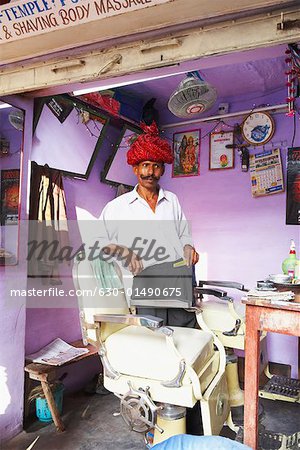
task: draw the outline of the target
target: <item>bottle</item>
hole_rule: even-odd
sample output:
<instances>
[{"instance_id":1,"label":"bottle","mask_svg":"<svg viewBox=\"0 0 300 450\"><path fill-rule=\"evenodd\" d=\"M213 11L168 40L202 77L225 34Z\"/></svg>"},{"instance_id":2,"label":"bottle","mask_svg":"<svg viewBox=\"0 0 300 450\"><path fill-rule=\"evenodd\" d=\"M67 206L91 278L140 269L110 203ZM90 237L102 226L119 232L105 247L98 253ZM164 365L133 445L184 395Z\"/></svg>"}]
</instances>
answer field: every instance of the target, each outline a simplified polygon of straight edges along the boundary
<instances>
[{"instance_id":1,"label":"bottle","mask_svg":"<svg viewBox=\"0 0 300 450\"><path fill-rule=\"evenodd\" d=\"M296 252L296 248L294 240L291 240L290 250L288 258L285 259L282 264L282 270L284 274L291 276L292 280L295 276L295 270L297 263Z\"/></svg>"}]
</instances>

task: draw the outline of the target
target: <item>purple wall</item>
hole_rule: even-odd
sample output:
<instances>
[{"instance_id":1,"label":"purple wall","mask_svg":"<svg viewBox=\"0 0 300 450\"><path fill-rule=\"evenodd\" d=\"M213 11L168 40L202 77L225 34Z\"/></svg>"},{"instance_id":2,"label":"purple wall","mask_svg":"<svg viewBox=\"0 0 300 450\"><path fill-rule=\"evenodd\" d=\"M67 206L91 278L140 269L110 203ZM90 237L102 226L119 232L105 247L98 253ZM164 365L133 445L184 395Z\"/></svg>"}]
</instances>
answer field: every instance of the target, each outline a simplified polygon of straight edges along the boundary
<instances>
[{"instance_id":1,"label":"purple wall","mask_svg":"<svg viewBox=\"0 0 300 450\"><path fill-rule=\"evenodd\" d=\"M254 287L257 281L273 273L281 273L281 262L288 254L290 239L294 237L299 249L299 227L285 225L285 213L286 193L253 199L251 195L250 174L241 172L239 156L236 151L235 168L231 170L215 171L208 171L209 151L209 141L208 136L201 140L200 177L171 178L171 171L168 167L162 182L163 186L177 193L187 216L192 222L195 244L203 256L197 271L211 279L237 280L249 287ZM107 186L99 184L99 172L104 160L99 159L99 166L93 170L88 182L67 180L66 189L69 208L79 207L97 218L103 206L113 194ZM281 362L292 366L292 374L296 377L297 345L297 338L272 334L269 338L269 356L271 361ZM291 145L293 130L293 120L281 113L274 116L276 124L276 131L271 142L264 146L266 150L277 147L281 148L283 170L285 173L287 147ZM115 174L128 174L128 180L133 181L131 168L127 167L124 155L124 161L118 161L113 170ZM251 101L246 99L242 102L231 104L231 111L251 109ZM281 103L284 99L284 93L278 93L271 98L264 98L265 102L272 104ZM165 134L171 141L173 132L197 128L197 124L169 130ZM206 136L216 123L199 124L202 136ZM240 122L241 118L225 120L230 125ZM300 133L298 128L294 145L299 145ZM262 148L252 149L251 153L261 152ZM74 213L68 217L75 217ZM223 125L224 130L229 129Z\"/></svg>"},{"instance_id":2,"label":"purple wall","mask_svg":"<svg viewBox=\"0 0 300 450\"><path fill-rule=\"evenodd\" d=\"M193 234L196 246L203 255L197 271L211 279L219 279L239 281L250 287L254 287L257 281L273 273L281 273L281 261L287 256L291 237L295 239L299 249L299 231L297 226L285 226L285 213L286 193L253 199L251 195L250 174L241 172L239 154L235 155L235 168L231 170L208 171L209 151L209 140L208 136L201 140L200 177L172 178L169 166L162 181L162 185L178 194L187 217L192 222ZM109 187L99 183L99 174L109 148L108 142L107 147L99 156L88 181L66 179L65 184L70 219L76 217L75 206L87 211L89 217L98 217L103 206L114 194ZM296 377L297 345L297 338L272 334L269 338L269 356L271 361L281 362L292 366L292 374ZM293 120L281 113L274 116L276 124L276 131L271 142L265 146L266 150L277 147L281 148L283 170L285 173L287 147L291 145L293 130ZM49 331L43 338L55 337L64 321L71 322L73 317L77 317L77 311L67 310L64 316L59 315L62 322L55 321L56 311L53 312L53 324L49 322ZM31 343L37 342L32 336L39 330L40 316L48 314L41 309L31 313L35 320L29 322L27 337L27 349L33 352ZM134 182L131 169L126 165L125 156L123 161L118 161L113 170L115 174L128 174L128 180ZM251 109L251 101L244 98L242 102L231 104L231 111ZM171 142L173 133L198 127L194 125L170 129L164 134ZM278 93L271 98L264 98L265 102L272 104L281 103L284 99L284 93ZM206 136L216 124L199 124L202 136ZM225 120L231 126L241 121L241 118ZM78 329L72 328L67 333L70 337L76 335ZM298 128L294 145L299 145L300 135ZM252 149L251 153L261 152L262 148ZM62 327L62 334L66 333ZM224 130L229 129L223 125Z\"/></svg>"},{"instance_id":3,"label":"purple wall","mask_svg":"<svg viewBox=\"0 0 300 450\"><path fill-rule=\"evenodd\" d=\"M177 193L188 219L191 220L194 240L197 249L205 254L198 264L198 271L209 279L229 280L243 282L247 288L255 287L257 280L261 280L273 273L281 273L281 262L287 257L291 238L295 239L298 250L298 258L300 254L299 246L300 236L299 227L285 224L286 193L275 194L268 197L252 198L251 193L250 174L241 172L239 156L236 151L235 168L230 170L209 171L209 140L208 136L201 141L200 177L171 178L171 168L168 167L162 182L163 186ZM269 337L269 360L292 365L292 376L297 377L297 338L272 333ZM283 114L277 114L272 116L276 123L276 131L271 142L265 145L266 150L277 147L281 148L283 170L285 174L287 149L291 144L293 133L293 119ZM194 125L181 128L168 129L167 137L172 139L172 133L192 129L199 128ZM203 136L206 136L216 123L205 124L201 123L199 127ZM246 110L249 104L234 105L234 110ZM300 145L300 127L298 127L294 146ZM226 123L232 125L240 119L226 119ZM256 151L251 147L250 153L258 153L263 150L260 146ZM268 103L272 104L277 103L268 98ZM223 130L229 129L224 125Z\"/></svg>"},{"instance_id":4,"label":"purple wall","mask_svg":"<svg viewBox=\"0 0 300 450\"><path fill-rule=\"evenodd\" d=\"M8 118L9 113L14 110L12 108L9 108L0 110L0 136L5 138L10 141L10 156L6 157L0 159L0 165L1 169L7 169L20 168L20 158L23 136L22 132L17 130L9 123Z\"/></svg>"},{"instance_id":5,"label":"purple wall","mask_svg":"<svg viewBox=\"0 0 300 450\"><path fill-rule=\"evenodd\" d=\"M23 198L20 214L23 223L20 228L19 251L19 263L15 266L0 267L0 386L0 445L3 440L13 436L22 429L24 370L25 328L25 315L26 297L14 298L9 297L8 288L15 284L17 279L19 289L25 289L27 277L25 260L27 232L26 226L27 194L27 186L28 166L26 162L22 168L21 190ZM32 135L31 137L32 111L33 101L14 97L4 100L26 110L25 120L26 127L24 135L23 157L25 161L28 161L31 148Z\"/></svg>"},{"instance_id":6,"label":"purple wall","mask_svg":"<svg viewBox=\"0 0 300 450\"><path fill-rule=\"evenodd\" d=\"M0 170L13 169L20 169L21 159L21 150L23 143L23 135L22 131L16 130L10 123L8 117L10 113L15 111L14 107L13 108L0 109L0 137L4 138L9 141L10 144L9 155L0 158ZM6 250L16 255L17 255L18 239L18 225L1 225L0 234L1 247L5 247Z\"/></svg>"},{"instance_id":7,"label":"purple wall","mask_svg":"<svg viewBox=\"0 0 300 450\"><path fill-rule=\"evenodd\" d=\"M69 223L71 244L77 249L76 241L78 237L80 220L84 219L83 214L86 210L89 219L98 219L104 205L115 196L115 189L100 182L100 173L111 151L112 146L119 135L120 128L110 124L88 179L83 180L64 177L64 187L67 204L67 215ZM25 348L26 354L34 352L58 337L70 342L81 338L77 302L77 298L73 297L63 299L44 296L37 305L30 304L26 314L26 329ZM99 360L97 358L76 365L76 372L71 365L65 382L66 388L73 391L83 387L99 369ZM53 138L53 131L51 127L43 127L43 140L39 140L39 151L47 152L47 143ZM59 138L55 135L59 143L63 138L65 132L69 136L77 126L77 115L72 122L67 121L62 124ZM69 267L65 273L66 277L63 281L63 289L74 288ZM84 129L81 144L83 148L90 148L91 135ZM61 153L61 164L67 168L69 154ZM44 288L37 280L30 280L30 286ZM53 115L47 108L46 112L52 119ZM94 145L97 139L92 138ZM77 158L75 152L72 158ZM59 121L55 118L56 122L60 125ZM35 156L37 151L36 147Z\"/></svg>"},{"instance_id":8,"label":"purple wall","mask_svg":"<svg viewBox=\"0 0 300 450\"><path fill-rule=\"evenodd\" d=\"M22 430L23 416L24 369L24 358L26 354L37 350L58 336L70 342L81 337L79 324L77 303L75 299L68 302L67 307L51 307L52 297L43 299L46 308L40 307L26 308L25 296L11 301L8 295L8 287L16 287L15 282L18 278L18 288L23 289L30 286L30 281L27 286L27 268L25 260L28 230L27 226L28 198L27 185L29 174L28 170L32 143L32 102L13 97L5 100L26 109L26 127L24 139L24 161L21 186L22 193L20 238L19 242L20 254L19 265L11 267L0 267L0 327L1 331L0 344L0 444ZM115 196L115 189L100 183L100 172L119 133L119 128L112 124L96 160L89 178L87 181L64 178L64 184L67 200L68 218L76 224L77 217L75 205L85 209L95 218L99 216L104 204ZM80 388L99 370L99 360L97 358L77 364L76 371L70 369L66 382L67 387L73 390ZM53 139L53 135L49 129L49 136L44 140L47 147L47 140ZM73 287L69 267L69 276L67 284ZM86 138L88 142L88 132Z\"/></svg>"},{"instance_id":9,"label":"purple wall","mask_svg":"<svg viewBox=\"0 0 300 450\"><path fill-rule=\"evenodd\" d=\"M285 226L285 193L257 199L251 198L249 173L241 173L238 155L236 155L236 168L226 171L208 171L209 144L207 136L201 142L200 177L193 177L172 179L169 166L162 181L162 185L178 194L188 219L192 220L195 244L201 253L207 253L207 271L204 256L200 266L209 278L238 280L250 287L270 273L281 272L281 263L288 253L290 239L295 238L299 249L299 232L297 226ZM4 269L0 267L0 286L1 290L0 305L0 385L8 400L4 413L0 411L0 441L11 436L22 428L24 348L27 354L36 350L58 336L68 341L80 338L80 333L76 301L69 303L67 308L49 308L51 298L47 299L47 308L31 308L27 310L25 335L25 301L21 299L7 307L4 282L16 276L15 267ZM118 136L118 129L111 126L110 131L99 153L89 178L87 181L65 178L64 185L66 194L69 220L78 219L79 207L82 215L85 210L87 217L98 218L103 207L115 194L115 189L100 183L99 175L115 140ZM295 375L296 350L297 340L292 337L273 335L270 339L270 360L293 365L293 375ZM31 102L18 100L27 109L26 120L28 125L25 138L24 151L24 169L22 181L22 200L21 217L26 218L27 198L28 163L31 143ZM282 162L285 169L286 155L286 145L290 145L293 132L293 121L283 115L275 115L277 129L273 139L274 145L282 147ZM68 386L73 389L81 386L98 368L93 364L79 366L80 375L71 371L67 381ZM26 287L26 275L24 261L26 238L26 226L21 230L23 234L21 253L22 257L18 266L18 285ZM203 137L213 128L213 124L199 124ZM248 109L250 104L236 104L236 109ZM298 128L294 145L299 145L300 135ZM168 130L167 136L172 140L172 131L181 131L181 129ZM44 140L54 138L49 128L49 137ZM236 122L227 120L230 125ZM192 127L184 126L187 130Z\"/></svg>"}]
</instances>

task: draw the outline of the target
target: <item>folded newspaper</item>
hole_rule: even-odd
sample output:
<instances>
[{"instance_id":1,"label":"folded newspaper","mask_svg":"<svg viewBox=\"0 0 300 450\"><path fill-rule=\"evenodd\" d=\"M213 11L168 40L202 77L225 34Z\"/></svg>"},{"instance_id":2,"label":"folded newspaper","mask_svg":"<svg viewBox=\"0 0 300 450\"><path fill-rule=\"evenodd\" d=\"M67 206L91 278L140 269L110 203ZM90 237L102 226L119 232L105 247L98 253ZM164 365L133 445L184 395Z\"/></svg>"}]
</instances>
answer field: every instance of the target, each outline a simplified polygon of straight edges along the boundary
<instances>
[{"instance_id":1,"label":"folded newspaper","mask_svg":"<svg viewBox=\"0 0 300 450\"><path fill-rule=\"evenodd\" d=\"M85 348L80 348L74 347L70 345L61 339L57 338L39 351L32 354L26 356L26 359L36 363L46 364L50 365L59 366L86 353L88 353L89 350Z\"/></svg>"},{"instance_id":2,"label":"folded newspaper","mask_svg":"<svg viewBox=\"0 0 300 450\"><path fill-rule=\"evenodd\" d=\"M249 298L263 298L267 299L271 301L287 301L294 300L295 294L291 291L281 291L283 292L275 291L263 291L253 290L255 289L248 291L247 296Z\"/></svg>"}]
</instances>

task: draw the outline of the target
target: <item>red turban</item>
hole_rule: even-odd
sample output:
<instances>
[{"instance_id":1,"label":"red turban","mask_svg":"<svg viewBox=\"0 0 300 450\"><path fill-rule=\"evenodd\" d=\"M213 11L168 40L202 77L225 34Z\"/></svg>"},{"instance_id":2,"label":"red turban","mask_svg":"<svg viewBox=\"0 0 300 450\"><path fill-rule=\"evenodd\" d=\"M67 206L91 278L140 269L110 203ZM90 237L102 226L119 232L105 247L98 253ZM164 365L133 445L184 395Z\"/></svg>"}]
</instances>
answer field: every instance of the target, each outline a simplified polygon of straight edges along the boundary
<instances>
[{"instance_id":1,"label":"red turban","mask_svg":"<svg viewBox=\"0 0 300 450\"><path fill-rule=\"evenodd\" d=\"M136 165L144 161L151 161L164 163L171 164L173 160L173 154L172 149L167 140L160 138L159 133L157 126L155 122L150 125L152 126L148 126L142 122L141 126L143 133L139 135L132 145L127 153L127 161L129 165Z\"/></svg>"}]
</instances>

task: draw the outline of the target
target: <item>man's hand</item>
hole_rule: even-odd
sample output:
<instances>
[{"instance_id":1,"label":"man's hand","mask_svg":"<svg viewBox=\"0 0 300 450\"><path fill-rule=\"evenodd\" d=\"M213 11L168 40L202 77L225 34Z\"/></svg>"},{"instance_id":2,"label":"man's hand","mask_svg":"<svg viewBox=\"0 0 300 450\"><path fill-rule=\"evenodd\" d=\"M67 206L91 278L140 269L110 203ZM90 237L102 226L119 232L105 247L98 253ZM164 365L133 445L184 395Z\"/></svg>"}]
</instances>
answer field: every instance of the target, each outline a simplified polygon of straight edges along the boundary
<instances>
[{"instance_id":1,"label":"man's hand","mask_svg":"<svg viewBox=\"0 0 300 450\"><path fill-rule=\"evenodd\" d=\"M142 261L139 256L130 249L124 246L121 251L119 256L118 259L120 259L123 266L131 272L134 276L141 272L143 269L143 265Z\"/></svg>"},{"instance_id":2,"label":"man's hand","mask_svg":"<svg viewBox=\"0 0 300 450\"><path fill-rule=\"evenodd\" d=\"M187 266L190 267L193 265L195 265L199 260L199 255L195 249L195 248L188 244L184 246L184 258L185 258L187 262Z\"/></svg>"},{"instance_id":3,"label":"man's hand","mask_svg":"<svg viewBox=\"0 0 300 450\"><path fill-rule=\"evenodd\" d=\"M120 261L122 265L134 275L136 275L143 270L143 265L142 261L139 256L130 249L128 247L115 244L110 244L102 249L103 253L111 257L115 257L119 261Z\"/></svg>"}]
</instances>

